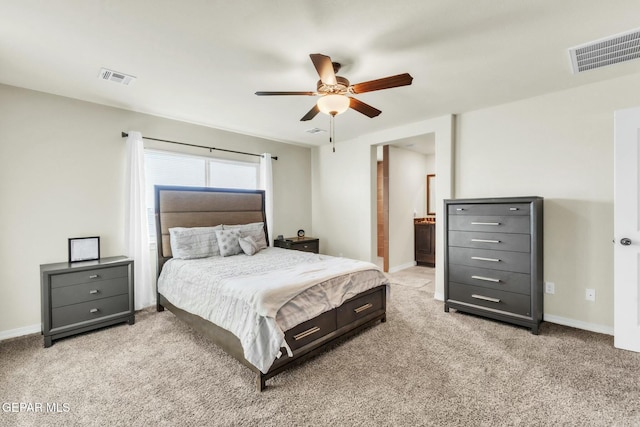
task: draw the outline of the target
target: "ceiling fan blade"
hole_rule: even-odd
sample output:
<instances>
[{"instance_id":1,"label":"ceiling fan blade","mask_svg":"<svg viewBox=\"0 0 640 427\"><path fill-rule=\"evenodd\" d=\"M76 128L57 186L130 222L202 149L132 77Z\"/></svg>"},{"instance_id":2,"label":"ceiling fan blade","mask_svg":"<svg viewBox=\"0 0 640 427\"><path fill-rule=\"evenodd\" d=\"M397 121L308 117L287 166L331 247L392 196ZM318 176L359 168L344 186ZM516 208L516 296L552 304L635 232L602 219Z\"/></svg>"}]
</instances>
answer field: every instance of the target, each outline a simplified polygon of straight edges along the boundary
<instances>
[{"instance_id":1,"label":"ceiling fan blade","mask_svg":"<svg viewBox=\"0 0 640 427\"><path fill-rule=\"evenodd\" d=\"M314 92L307 92L299 91L301 92L274 91L257 91L254 95L263 96L285 95L298 95L313 96L317 94Z\"/></svg>"},{"instance_id":2,"label":"ceiling fan blade","mask_svg":"<svg viewBox=\"0 0 640 427\"><path fill-rule=\"evenodd\" d=\"M412 83L413 77L407 73L397 75L383 78L355 84L351 86L351 91L356 94L380 90L402 86L409 85Z\"/></svg>"},{"instance_id":3,"label":"ceiling fan blade","mask_svg":"<svg viewBox=\"0 0 640 427\"><path fill-rule=\"evenodd\" d=\"M351 108L371 118L378 116L381 112L381 111L353 97L349 97L350 101L350 108Z\"/></svg>"},{"instance_id":4,"label":"ceiling fan blade","mask_svg":"<svg viewBox=\"0 0 640 427\"><path fill-rule=\"evenodd\" d=\"M310 54L310 57L319 75L322 82L327 85L336 85L337 83L333 65L330 57L320 54Z\"/></svg>"},{"instance_id":5,"label":"ceiling fan blade","mask_svg":"<svg viewBox=\"0 0 640 427\"><path fill-rule=\"evenodd\" d=\"M307 121L313 119L320 111L317 105L318 104L314 104L314 107L302 117L300 121Z\"/></svg>"}]
</instances>

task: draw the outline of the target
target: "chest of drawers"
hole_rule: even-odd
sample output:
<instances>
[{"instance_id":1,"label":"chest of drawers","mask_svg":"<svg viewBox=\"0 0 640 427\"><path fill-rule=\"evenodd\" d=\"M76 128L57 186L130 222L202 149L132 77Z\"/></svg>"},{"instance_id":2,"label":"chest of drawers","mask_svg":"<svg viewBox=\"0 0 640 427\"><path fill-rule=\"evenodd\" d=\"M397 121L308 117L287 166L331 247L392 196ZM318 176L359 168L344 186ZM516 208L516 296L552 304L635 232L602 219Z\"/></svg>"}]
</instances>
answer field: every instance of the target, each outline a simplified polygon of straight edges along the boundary
<instances>
[{"instance_id":1,"label":"chest of drawers","mask_svg":"<svg viewBox=\"0 0 640 427\"><path fill-rule=\"evenodd\" d=\"M445 312L451 308L531 328L532 333L537 334L543 317L543 199L539 197L516 197L512 198L470 199L444 200L445 251L444 255L445 273Z\"/></svg>"},{"instance_id":2,"label":"chest of drawers","mask_svg":"<svg viewBox=\"0 0 640 427\"><path fill-rule=\"evenodd\" d=\"M61 338L126 321L130 324L134 324L134 289L133 260L121 256L105 258L99 260L71 264L67 263L44 264L40 266L41 280L42 330L44 337L44 347L52 346L53 341Z\"/></svg>"}]
</instances>

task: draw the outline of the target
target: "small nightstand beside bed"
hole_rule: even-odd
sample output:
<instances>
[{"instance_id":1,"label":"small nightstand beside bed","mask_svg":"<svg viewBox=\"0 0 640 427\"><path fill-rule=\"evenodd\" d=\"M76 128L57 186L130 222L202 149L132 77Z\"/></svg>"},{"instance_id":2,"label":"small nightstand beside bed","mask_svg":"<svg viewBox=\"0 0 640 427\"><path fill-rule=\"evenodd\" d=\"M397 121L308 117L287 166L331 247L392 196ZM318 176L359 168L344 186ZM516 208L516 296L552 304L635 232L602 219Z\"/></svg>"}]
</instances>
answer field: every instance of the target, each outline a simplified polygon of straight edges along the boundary
<instances>
[{"instance_id":1,"label":"small nightstand beside bed","mask_svg":"<svg viewBox=\"0 0 640 427\"><path fill-rule=\"evenodd\" d=\"M263 191L157 186L155 191L158 246L158 311L166 308L248 367L257 373L257 389L263 391L267 379L323 350L336 341L386 319L386 294L388 282L383 273L371 263L298 251L269 247L265 219Z\"/></svg>"}]
</instances>

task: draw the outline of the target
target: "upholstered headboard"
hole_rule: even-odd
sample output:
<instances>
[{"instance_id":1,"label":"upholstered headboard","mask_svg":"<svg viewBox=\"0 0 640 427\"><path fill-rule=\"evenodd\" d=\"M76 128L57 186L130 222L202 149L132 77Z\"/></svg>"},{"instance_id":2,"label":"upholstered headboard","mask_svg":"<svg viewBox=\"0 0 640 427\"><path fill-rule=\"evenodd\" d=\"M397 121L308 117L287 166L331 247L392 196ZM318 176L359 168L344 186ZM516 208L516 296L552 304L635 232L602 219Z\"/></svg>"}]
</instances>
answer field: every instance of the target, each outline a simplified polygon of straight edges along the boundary
<instances>
[{"instance_id":1,"label":"upholstered headboard","mask_svg":"<svg viewBox=\"0 0 640 427\"><path fill-rule=\"evenodd\" d=\"M214 226L222 224L232 225L259 222L265 222L265 236L268 245L269 240L267 230L265 211L265 194L263 190L246 190L196 187L155 186L155 210L158 262L158 275L166 261L172 257L169 236L169 228L176 227L195 227Z\"/></svg>"}]
</instances>

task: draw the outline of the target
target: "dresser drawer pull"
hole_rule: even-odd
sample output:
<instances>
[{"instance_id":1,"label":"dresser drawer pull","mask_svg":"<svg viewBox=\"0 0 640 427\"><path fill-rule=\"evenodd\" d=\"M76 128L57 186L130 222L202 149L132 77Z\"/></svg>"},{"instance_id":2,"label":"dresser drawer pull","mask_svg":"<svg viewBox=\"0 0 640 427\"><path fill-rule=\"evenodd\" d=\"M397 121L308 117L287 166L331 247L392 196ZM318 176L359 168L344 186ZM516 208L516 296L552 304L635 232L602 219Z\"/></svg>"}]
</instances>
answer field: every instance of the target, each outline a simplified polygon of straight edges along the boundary
<instances>
[{"instance_id":1,"label":"dresser drawer pull","mask_svg":"<svg viewBox=\"0 0 640 427\"><path fill-rule=\"evenodd\" d=\"M501 224L498 222L471 222L472 225L485 225L494 226L498 226Z\"/></svg>"},{"instance_id":2,"label":"dresser drawer pull","mask_svg":"<svg viewBox=\"0 0 640 427\"><path fill-rule=\"evenodd\" d=\"M500 299L496 298L489 297L481 295L473 294L472 293L471 297L477 299L483 300L491 302L498 303L500 302Z\"/></svg>"},{"instance_id":3,"label":"dresser drawer pull","mask_svg":"<svg viewBox=\"0 0 640 427\"><path fill-rule=\"evenodd\" d=\"M518 208L512 207L508 209L511 211L517 211L520 209Z\"/></svg>"},{"instance_id":4,"label":"dresser drawer pull","mask_svg":"<svg viewBox=\"0 0 640 427\"><path fill-rule=\"evenodd\" d=\"M320 328L316 326L315 326L311 328L294 336L295 341L296 340L299 340L304 338L315 333L320 331Z\"/></svg>"},{"instance_id":5,"label":"dresser drawer pull","mask_svg":"<svg viewBox=\"0 0 640 427\"><path fill-rule=\"evenodd\" d=\"M90 289L89 294L97 294L100 292L97 290L91 290Z\"/></svg>"},{"instance_id":6,"label":"dresser drawer pull","mask_svg":"<svg viewBox=\"0 0 640 427\"><path fill-rule=\"evenodd\" d=\"M373 307L373 304L369 303L354 309L354 311L357 315L358 314L368 309Z\"/></svg>"},{"instance_id":7,"label":"dresser drawer pull","mask_svg":"<svg viewBox=\"0 0 640 427\"><path fill-rule=\"evenodd\" d=\"M99 278L99 275L97 274L92 274L94 275L90 275L89 278L90 279L94 279Z\"/></svg>"},{"instance_id":8,"label":"dresser drawer pull","mask_svg":"<svg viewBox=\"0 0 640 427\"><path fill-rule=\"evenodd\" d=\"M491 262L500 262L500 259L489 258L479 257L471 257L472 260L488 261Z\"/></svg>"},{"instance_id":9,"label":"dresser drawer pull","mask_svg":"<svg viewBox=\"0 0 640 427\"><path fill-rule=\"evenodd\" d=\"M491 243L500 243L500 241L498 240L479 239L478 239L471 239L471 242Z\"/></svg>"},{"instance_id":10,"label":"dresser drawer pull","mask_svg":"<svg viewBox=\"0 0 640 427\"><path fill-rule=\"evenodd\" d=\"M486 281L497 283L498 283L501 281L498 279L481 276L472 275L471 278L474 279Z\"/></svg>"},{"instance_id":11,"label":"dresser drawer pull","mask_svg":"<svg viewBox=\"0 0 640 427\"><path fill-rule=\"evenodd\" d=\"M91 308L89 312L91 313L95 313L99 312L99 309L95 308L92 309Z\"/></svg>"},{"instance_id":12,"label":"dresser drawer pull","mask_svg":"<svg viewBox=\"0 0 640 427\"><path fill-rule=\"evenodd\" d=\"M462 208L456 208L456 211L464 211L464 209Z\"/></svg>"}]
</instances>

